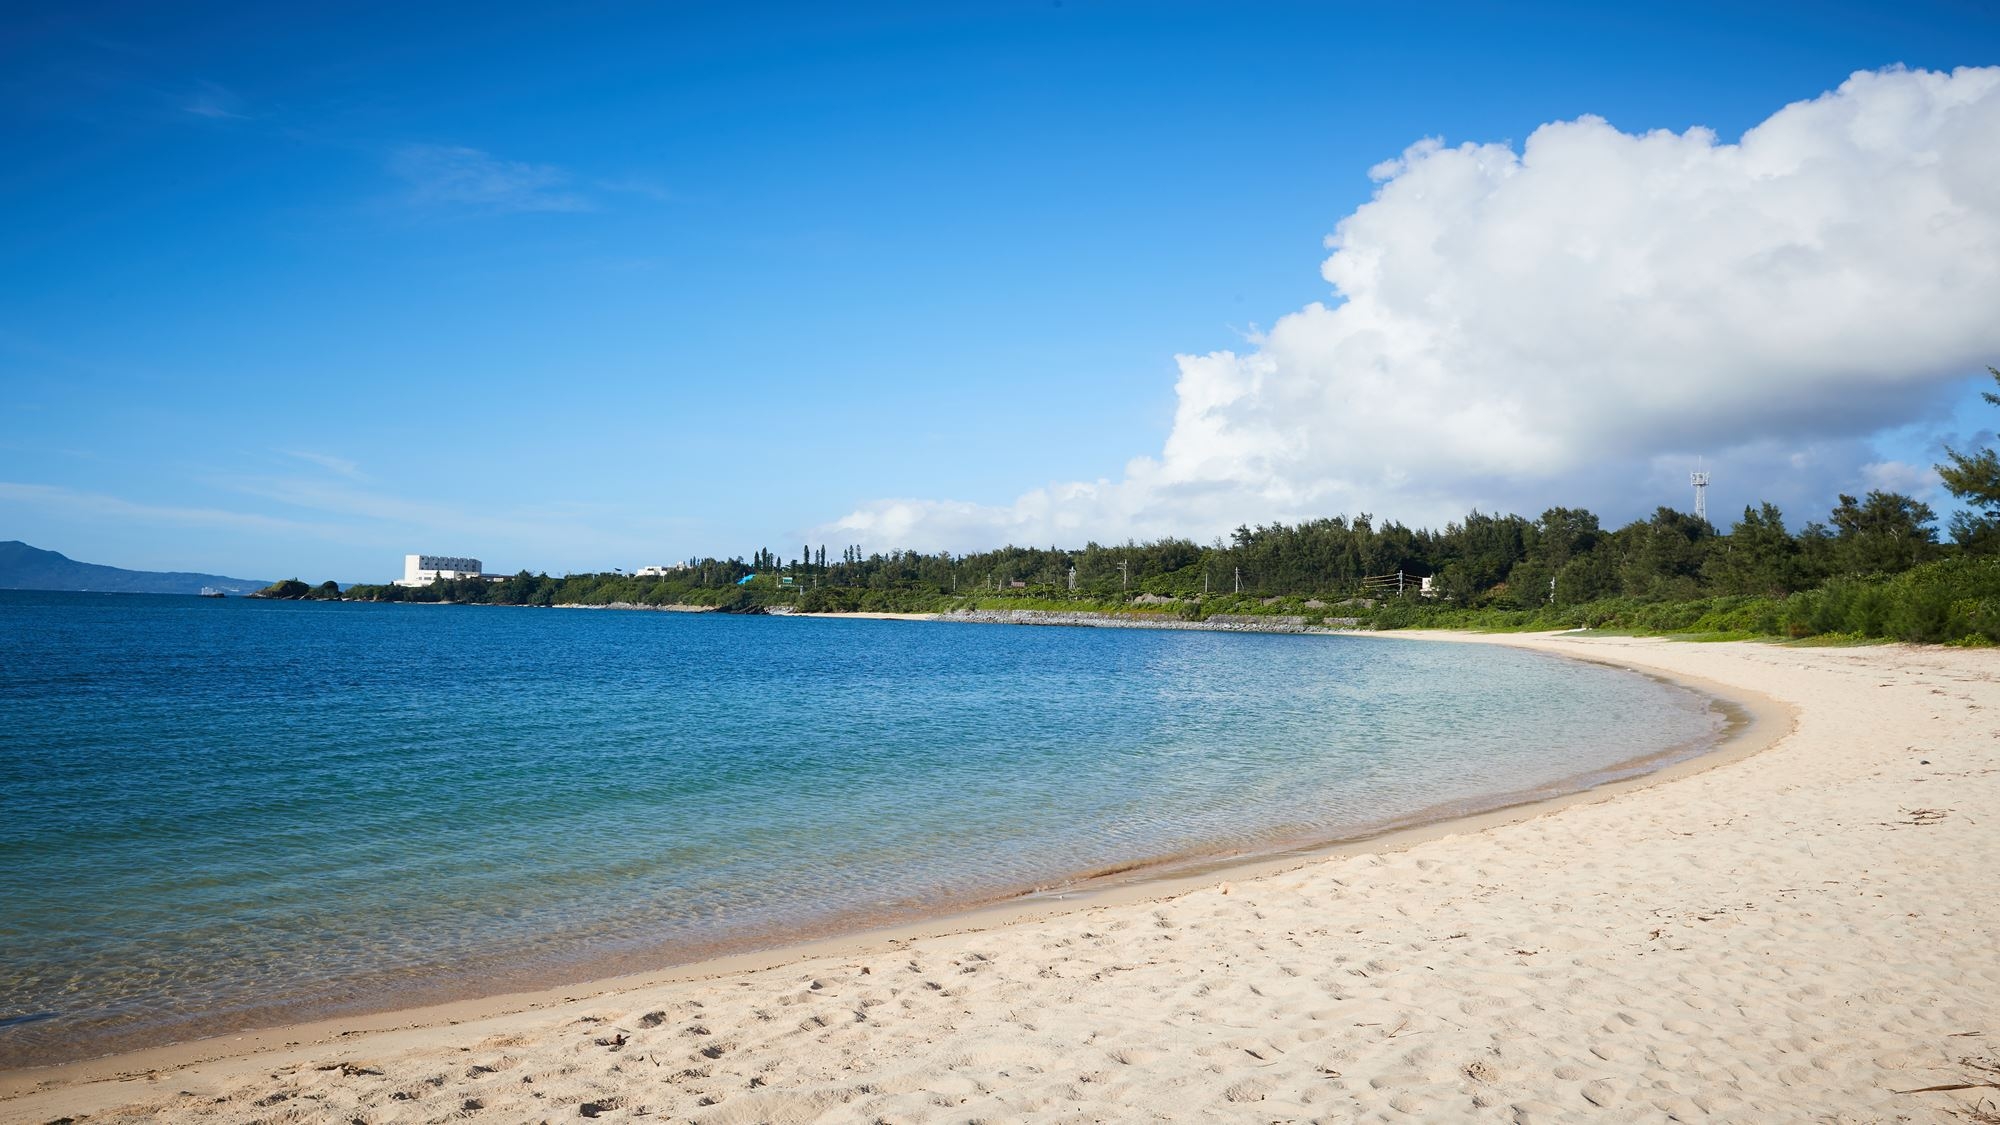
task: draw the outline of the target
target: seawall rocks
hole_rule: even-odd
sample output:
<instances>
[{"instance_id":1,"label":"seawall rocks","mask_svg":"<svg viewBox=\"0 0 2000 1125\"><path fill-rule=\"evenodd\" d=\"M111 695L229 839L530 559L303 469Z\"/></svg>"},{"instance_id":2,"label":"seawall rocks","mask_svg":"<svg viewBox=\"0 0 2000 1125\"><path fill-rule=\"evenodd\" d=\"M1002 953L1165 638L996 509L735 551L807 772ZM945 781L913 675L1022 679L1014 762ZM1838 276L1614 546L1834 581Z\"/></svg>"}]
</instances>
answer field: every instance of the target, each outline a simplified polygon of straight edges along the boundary
<instances>
[{"instance_id":1,"label":"seawall rocks","mask_svg":"<svg viewBox=\"0 0 2000 1125\"><path fill-rule=\"evenodd\" d=\"M552 608L598 610L638 610L686 613L701 613L718 612L717 607L678 604L652 605L620 601L602 604L561 603Z\"/></svg>"},{"instance_id":2,"label":"seawall rocks","mask_svg":"<svg viewBox=\"0 0 2000 1125\"><path fill-rule=\"evenodd\" d=\"M1154 612L1119 614L1077 611L1025 610L961 610L939 616L941 620L999 624L1265 633L1326 633L1339 631L1339 627L1352 628L1360 624L1355 618L1328 618L1328 628L1309 625L1306 617L1295 615L1214 615L1202 620L1189 620L1170 614Z\"/></svg>"}]
</instances>

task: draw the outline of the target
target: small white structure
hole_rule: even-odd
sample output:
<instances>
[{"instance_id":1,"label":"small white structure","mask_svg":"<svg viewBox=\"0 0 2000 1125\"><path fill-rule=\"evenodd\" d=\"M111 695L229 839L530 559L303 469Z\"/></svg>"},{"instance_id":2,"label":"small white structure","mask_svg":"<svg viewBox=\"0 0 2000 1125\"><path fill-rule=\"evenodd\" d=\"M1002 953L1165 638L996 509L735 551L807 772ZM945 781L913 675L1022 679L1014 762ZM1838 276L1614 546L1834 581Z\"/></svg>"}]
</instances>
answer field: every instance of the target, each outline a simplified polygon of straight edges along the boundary
<instances>
[{"instance_id":1,"label":"small white structure","mask_svg":"<svg viewBox=\"0 0 2000 1125\"><path fill-rule=\"evenodd\" d=\"M394 584L402 586L413 587L427 586L440 579L479 578L482 574L482 562L476 558L411 554L406 556L404 577Z\"/></svg>"},{"instance_id":2,"label":"small white structure","mask_svg":"<svg viewBox=\"0 0 2000 1125\"><path fill-rule=\"evenodd\" d=\"M638 577L664 577L687 569L686 564L674 564L663 566L645 566L635 570L634 575Z\"/></svg>"}]
</instances>

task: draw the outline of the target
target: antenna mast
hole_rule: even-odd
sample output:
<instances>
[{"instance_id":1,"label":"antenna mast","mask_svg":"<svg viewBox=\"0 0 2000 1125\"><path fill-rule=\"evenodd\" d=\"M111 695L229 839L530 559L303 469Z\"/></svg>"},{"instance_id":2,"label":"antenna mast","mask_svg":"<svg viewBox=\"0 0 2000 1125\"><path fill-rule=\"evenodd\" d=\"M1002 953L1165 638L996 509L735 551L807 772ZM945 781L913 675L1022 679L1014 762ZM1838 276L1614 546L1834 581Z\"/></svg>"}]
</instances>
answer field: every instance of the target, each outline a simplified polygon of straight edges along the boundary
<instances>
[{"instance_id":1,"label":"antenna mast","mask_svg":"<svg viewBox=\"0 0 2000 1125\"><path fill-rule=\"evenodd\" d=\"M1710 473L1699 468L1700 463L1698 459L1698 469L1691 473L1691 482L1694 488L1695 497L1694 514L1697 519L1707 523L1706 492L1710 479Z\"/></svg>"}]
</instances>

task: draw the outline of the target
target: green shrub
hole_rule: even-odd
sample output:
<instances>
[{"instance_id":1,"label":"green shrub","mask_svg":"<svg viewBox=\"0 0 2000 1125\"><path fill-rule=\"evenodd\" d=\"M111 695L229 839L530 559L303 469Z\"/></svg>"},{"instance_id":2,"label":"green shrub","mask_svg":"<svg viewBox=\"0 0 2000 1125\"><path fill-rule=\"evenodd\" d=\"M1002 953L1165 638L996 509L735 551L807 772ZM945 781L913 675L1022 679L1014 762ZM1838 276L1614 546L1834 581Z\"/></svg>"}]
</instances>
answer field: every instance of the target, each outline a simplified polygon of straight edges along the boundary
<instances>
[{"instance_id":1,"label":"green shrub","mask_svg":"<svg viewBox=\"0 0 2000 1125\"><path fill-rule=\"evenodd\" d=\"M1869 633L1906 641L1930 643L2000 642L2000 557L1959 557L1923 564L1891 579L1883 588L1884 607L1882 629Z\"/></svg>"}]
</instances>

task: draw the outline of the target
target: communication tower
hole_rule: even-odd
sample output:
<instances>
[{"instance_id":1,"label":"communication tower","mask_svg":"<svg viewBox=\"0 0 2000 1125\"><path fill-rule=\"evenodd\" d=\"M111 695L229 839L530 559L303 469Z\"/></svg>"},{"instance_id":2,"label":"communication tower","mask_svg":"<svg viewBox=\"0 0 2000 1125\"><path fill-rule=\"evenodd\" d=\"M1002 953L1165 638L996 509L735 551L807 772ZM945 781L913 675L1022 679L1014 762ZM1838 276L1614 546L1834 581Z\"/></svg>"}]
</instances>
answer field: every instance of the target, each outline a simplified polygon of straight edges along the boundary
<instances>
[{"instance_id":1,"label":"communication tower","mask_svg":"<svg viewBox=\"0 0 2000 1125\"><path fill-rule=\"evenodd\" d=\"M1694 488L1695 497L1694 514L1697 519L1703 522L1707 522L1706 491L1710 481L1710 473L1698 467L1691 475L1691 482Z\"/></svg>"}]
</instances>

